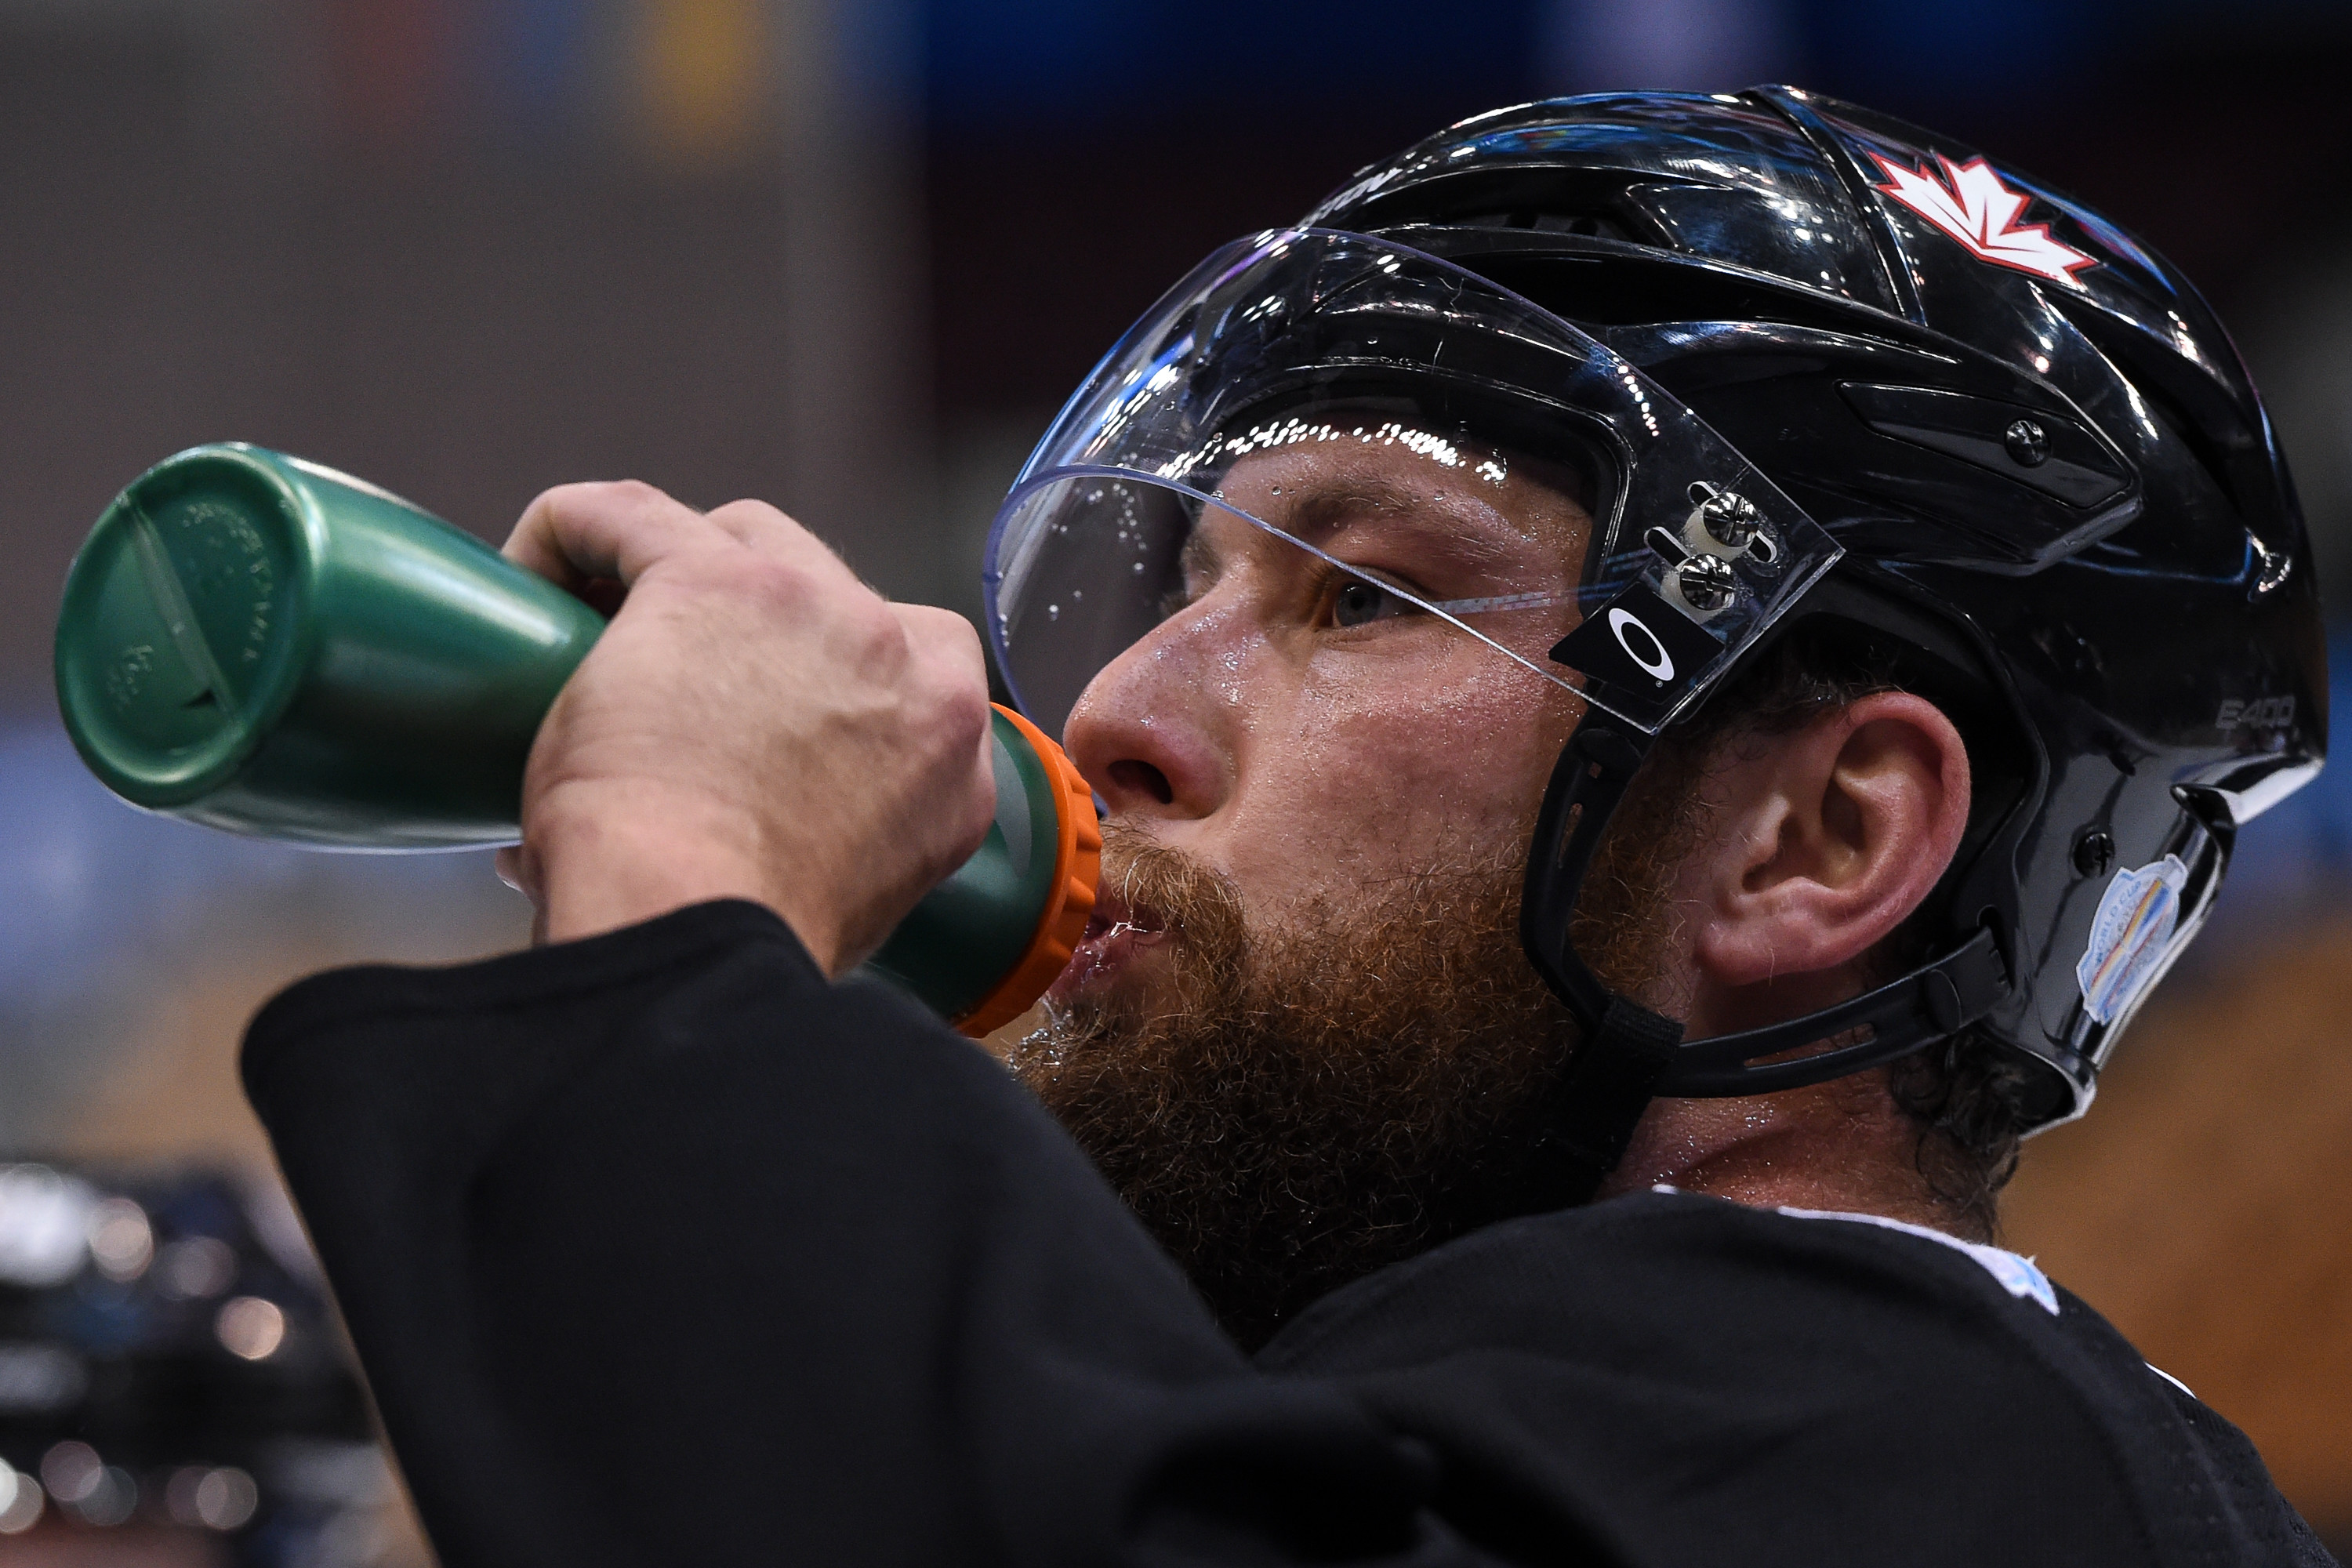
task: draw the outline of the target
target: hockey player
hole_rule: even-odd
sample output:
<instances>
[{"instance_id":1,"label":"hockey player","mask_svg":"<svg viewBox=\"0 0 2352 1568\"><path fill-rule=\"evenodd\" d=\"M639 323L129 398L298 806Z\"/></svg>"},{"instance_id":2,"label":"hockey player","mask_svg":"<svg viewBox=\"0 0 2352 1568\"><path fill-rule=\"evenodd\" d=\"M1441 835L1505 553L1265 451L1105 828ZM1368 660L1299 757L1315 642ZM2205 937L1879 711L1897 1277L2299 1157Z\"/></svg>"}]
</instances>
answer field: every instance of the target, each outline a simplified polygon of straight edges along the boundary
<instances>
[{"instance_id":1,"label":"hockey player","mask_svg":"<svg viewBox=\"0 0 2352 1568\"><path fill-rule=\"evenodd\" d=\"M2323 653L2304 530L2259 402L2215 321L2176 273L2095 213L1927 133L1793 90L1563 100L1471 120L1359 176L1302 223L1216 253L1139 321L1066 406L1009 496L989 548L990 632L1024 708L1065 739L1108 811L1098 919L1009 1075L892 994L841 977L986 822L979 650L951 617L882 604L780 513L745 502L701 517L642 487L568 487L534 503L509 550L561 580L621 579L629 598L540 737L516 871L541 905L546 947L457 972L357 971L306 982L256 1022L246 1071L337 1287L429 1527L451 1568L477 1563L2324 1563L2244 1439L1996 1237L1997 1193L2022 1135L2081 1113L2121 1029L2211 906L2238 827L2314 773L2324 752Z\"/></svg>"}]
</instances>

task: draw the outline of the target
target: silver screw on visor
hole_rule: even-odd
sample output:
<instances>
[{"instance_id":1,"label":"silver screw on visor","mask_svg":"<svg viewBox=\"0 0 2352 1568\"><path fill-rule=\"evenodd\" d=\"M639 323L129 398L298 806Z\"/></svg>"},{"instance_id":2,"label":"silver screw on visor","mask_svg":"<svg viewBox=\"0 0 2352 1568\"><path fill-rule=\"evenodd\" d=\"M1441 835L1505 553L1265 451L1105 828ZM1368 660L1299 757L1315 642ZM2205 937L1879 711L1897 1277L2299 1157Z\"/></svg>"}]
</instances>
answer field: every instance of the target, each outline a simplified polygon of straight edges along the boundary
<instances>
[{"instance_id":1,"label":"silver screw on visor","mask_svg":"<svg viewBox=\"0 0 2352 1568\"><path fill-rule=\"evenodd\" d=\"M1762 517L1756 506L1740 494L1699 481L1690 487L1690 497L1696 505L1692 521L1697 523L1708 538L1733 552L1745 551L1761 530Z\"/></svg>"}]
</instances>

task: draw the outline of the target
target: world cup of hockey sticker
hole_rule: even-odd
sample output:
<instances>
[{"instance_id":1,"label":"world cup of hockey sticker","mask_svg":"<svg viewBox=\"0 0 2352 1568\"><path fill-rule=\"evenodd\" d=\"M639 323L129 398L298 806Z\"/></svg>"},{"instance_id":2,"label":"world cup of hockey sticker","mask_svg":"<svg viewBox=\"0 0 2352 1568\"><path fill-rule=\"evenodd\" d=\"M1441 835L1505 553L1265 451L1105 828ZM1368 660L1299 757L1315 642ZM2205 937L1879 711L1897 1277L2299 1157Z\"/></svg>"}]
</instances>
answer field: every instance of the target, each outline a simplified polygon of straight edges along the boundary
<instances>
[{"instance_id":1,"label":"world cup of hockey sticker","mask_svg":"<svg viewBox=\"0 0 2352 1568\"><path fill-rule=\"evenodd\" d=\"M2106 1025L2127 1007L2153 974L2175 931L2189 870L2177 856L2168 855L2159 862L2118 872L2099 902L2087 951L2078 963L2076 972L2086 1012L2097 1022Z\"/></svg>"}]
</instances>

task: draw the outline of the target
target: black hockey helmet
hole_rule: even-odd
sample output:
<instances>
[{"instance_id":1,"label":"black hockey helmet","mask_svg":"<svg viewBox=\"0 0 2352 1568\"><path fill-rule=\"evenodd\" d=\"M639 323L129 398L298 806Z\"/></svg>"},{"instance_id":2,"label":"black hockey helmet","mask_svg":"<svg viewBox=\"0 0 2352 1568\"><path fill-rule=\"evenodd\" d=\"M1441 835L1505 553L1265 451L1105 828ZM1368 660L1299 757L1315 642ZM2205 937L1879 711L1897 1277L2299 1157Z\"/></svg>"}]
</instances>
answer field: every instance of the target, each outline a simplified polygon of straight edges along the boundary
<instances>
[{"instance_id":1,"label":"black hockey helmet","mask_svg":"<svg viewBox=\"0 0 2352 1568\"><path fill-rule=\"evenodd\" d=\"M1554 1201L1580 1197L1612 1166L1650 1097L1767 1092L1863 1070L1971 1026L2034 1066L2033 1127L2079 1115L2119 1032L2210 911L2238 827L2316 773L2326 746L2325 653L2307 539L2259 397L2218 322L2185 279L2116 226L2069 199L1926 132L1784 87L1729 95L1642 93L1550 100L1473 118L1358 175L1294 229L1227 247L1165 300L1097 369L1025 469L992 538L988 585L998 650L1024 700L1058 679L1053 723L1105 653L1068 658L1076 586L1165 560L1184 522L1153 523L1155 505L1223 505L1213 477L1234 452L1298 441L1409 439L1447 447L1447 410L1473 387L1483 400L1583 422L1614 452L1612 490L1593 511L1607 531L1572 585L1581 623L1549 658L1592 703L1557 769L1538 825L1521 923L1529 958L1587 1030L1546 1146ZM1979 807L1967 841L1927 909L1936 922L1921 967L1850 1003L1763 1030L1684 1044L1677 1026L1608 993L1568 939L1582 873L1661 725L1687 717L1794 626L1829 620L1955 714L1969 740ZM1524 661L1532 656L1474 611L1544 602L1540 584L1521 594L1423 605ZM1416 388L1384 426L1364 423L1383 381ZM1061 542L1087 532L1137 560L1092 559ZM1093 633L1106 651L1140 628L1124 622Z\"/></svg>"}]
</instances>

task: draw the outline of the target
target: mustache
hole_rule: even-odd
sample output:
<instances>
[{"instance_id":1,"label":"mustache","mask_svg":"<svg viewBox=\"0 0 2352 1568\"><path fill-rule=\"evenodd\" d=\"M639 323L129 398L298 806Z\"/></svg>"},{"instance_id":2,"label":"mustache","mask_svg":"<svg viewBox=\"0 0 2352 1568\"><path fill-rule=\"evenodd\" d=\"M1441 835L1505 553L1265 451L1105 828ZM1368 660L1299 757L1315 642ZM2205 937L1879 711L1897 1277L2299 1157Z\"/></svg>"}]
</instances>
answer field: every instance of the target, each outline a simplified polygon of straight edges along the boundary
<instances>
[{"instance_id":1,"label":"mustache","mask_svg":"<svg viewBox=\"0 0 2352 1568\"><path fill-rule=\"evenodd\" d=\"M1189 852L1160 843L1142 829L1114 820L1104 823L1100 883L1102 904L1115 920L1139 931L1181 938L1183 966L1222 975L1236 966L1246 945L1247 923L1240 894L1230 878Z\"/></svg>"}]
</instances>

